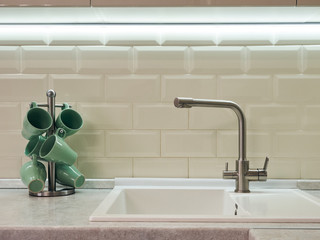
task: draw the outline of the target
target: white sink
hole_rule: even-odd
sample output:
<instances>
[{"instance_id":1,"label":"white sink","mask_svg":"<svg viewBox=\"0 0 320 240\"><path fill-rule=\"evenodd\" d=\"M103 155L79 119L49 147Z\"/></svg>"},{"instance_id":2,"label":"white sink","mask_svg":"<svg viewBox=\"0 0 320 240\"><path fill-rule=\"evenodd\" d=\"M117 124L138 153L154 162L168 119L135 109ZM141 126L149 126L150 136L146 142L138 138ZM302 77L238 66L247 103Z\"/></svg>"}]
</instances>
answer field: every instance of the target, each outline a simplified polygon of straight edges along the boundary
<instances>
[{"instance_id":1,"label":"white sink","mask_svg":"<svg viewBox=\"0 0 320 240\"><path fill-rule=\"evenodd\" d=\"M251 215L239 221L250 222L299 222L303 223L308 222L320 222L320 203L318 199L298 189L267 189L265 190L255 190L248 194L240 193L230 193L231 197L244 209Z\"/></svg>"},{"instance_id":2,"label":"white sink","mask_svg":"<svg viewBox=\"0 0 320 240\"><path fill-rule=\"evenodd\" d=\"M297 189L278 189L254 190L250 193L234 193L231 188L225 189L191 186L116 186L98 207L90 217L90 221L96 222L119 221L159 221L182 222L320 222L320 202L315 198Z\"/></svg>"},{"instance_id":3,"label":"white sink","mask_svg":"<svg viewBox=\"0 0 320 240\"><path fill-rule=\"evenodd\" d=\"M237 207L235 202L226 191L219 189L197 189L191 188L187 189L177 188L120 188L115 187L107 197L90 217L90 221L188 221L199 220L206 221L207 219L216 218L223 216L227 218L234 218L235 212L239 215L244 215L248 214L244 210Z\"/></svg>"}]
</instances>

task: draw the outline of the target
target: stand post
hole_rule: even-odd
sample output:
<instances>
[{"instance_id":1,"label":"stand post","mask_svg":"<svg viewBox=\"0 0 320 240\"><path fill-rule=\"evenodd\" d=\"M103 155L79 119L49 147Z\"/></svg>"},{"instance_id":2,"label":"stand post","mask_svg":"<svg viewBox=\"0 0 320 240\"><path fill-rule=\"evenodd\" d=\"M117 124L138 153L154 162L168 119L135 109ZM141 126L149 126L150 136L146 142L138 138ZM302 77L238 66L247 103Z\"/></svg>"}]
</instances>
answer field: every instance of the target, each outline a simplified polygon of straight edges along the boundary
<instances>
[{"instance_id":1,"label":"stand post","mask_svg":"<svg viewBox=\"0 0 320 240\"><path fill-rule=\"evenodd\" d=\"M47 135L49 136L55 133L55 120L54 122L55 116L55 100L56 94L54 90L48 90L46 96L47 94L47 97L48 111L51 116L53 120L53 123L51 127L48 131L48 133ZM48 162L48 191L52 192L56 191L56 187L55 170L55 163L53 162Z\"/></svg>"}]
</instances>

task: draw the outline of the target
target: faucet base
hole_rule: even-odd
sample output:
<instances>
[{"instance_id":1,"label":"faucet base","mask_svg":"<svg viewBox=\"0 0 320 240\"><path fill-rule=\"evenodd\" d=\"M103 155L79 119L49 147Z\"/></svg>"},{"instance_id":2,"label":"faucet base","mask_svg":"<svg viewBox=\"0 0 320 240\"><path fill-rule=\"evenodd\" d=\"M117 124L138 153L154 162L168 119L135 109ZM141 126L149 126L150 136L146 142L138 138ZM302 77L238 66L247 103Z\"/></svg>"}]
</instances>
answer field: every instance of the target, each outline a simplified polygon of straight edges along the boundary
<instances>
[{"instance_id":1,"label":"faucet base","mask_svg":"<svg viewBox=\"0 0 320 240\"><path fill-rule=\"evenodd\" d=\"M248 161L244 159L238 159L240 160L236 160L236 172L238 173L238 177L236 180L236 187L235 192L247 193L250 192L249 187L249 182L246 176L249 169L249 161Z\"/></svg>"},{"instance_id":2,"label":"faucet base","mask_svg":"<svg viewBox=\"0 0 320 240\"><path fill-rule=\"evenodd\" d=\"M242 191L236 189L234 192L239 193L250 193L250 190Z\"/></svg>"}]
</instances>

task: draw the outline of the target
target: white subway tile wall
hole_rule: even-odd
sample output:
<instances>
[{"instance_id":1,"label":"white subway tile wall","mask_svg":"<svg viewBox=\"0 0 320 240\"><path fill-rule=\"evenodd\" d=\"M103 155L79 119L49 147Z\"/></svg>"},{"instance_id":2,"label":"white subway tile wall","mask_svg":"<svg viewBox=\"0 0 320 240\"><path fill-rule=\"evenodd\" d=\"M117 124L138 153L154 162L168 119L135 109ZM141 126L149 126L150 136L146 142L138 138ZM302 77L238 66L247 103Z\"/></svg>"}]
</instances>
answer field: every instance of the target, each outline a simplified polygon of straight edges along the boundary
<instances>
[{"instance_id":1,"label":"white subway tile wall","mask_svg":"<svg viewBox=\"0 0 320 240\"><path fill-rule=\"evenodd\" d=\"M246 72L245 65L246 47L230 46L210 46L208 47L190 47L190 68L192 74L206 74L210 73L213 74L238 74Z\"/></svg>"},{"instance_id":2,"label":"white subway tile wall","mask_svg":"<svg viewBox=\"0 0 320 240\"><path fill-rule=\"evenodd\" d=\"M20 47L12 46L0 46L0 69L1 73L19 73L20 71L20 54L21 50Z\"/></svg>"},{"instance_id":3,"label":"white subway tile wall","mask_svg":"<svg viewBox=\"0 0 320 240\"><path fill-rule=\"evenodd\" d=\"M261 167L266 156L270 157L269 178L320 179L320 27L316 25L190 25L186 26L166 25L111 25L45 26L29 26L27 31L25 26L0 26L0 178L18 178L21 165L28 160L23 154L27 141L21 135L22 122L31 101L46 102L46 91L52 87L57 93L56 102L68 102L83 116L84 126L78 133L68 138L67 142L79 155L77 166L89 178L140 177L162 177L221 178L226 161L232 169L238 156L237 117L231 110L208 108L176 109L173 104L173 99L178 96L198 98L221 99L236 101L246 113L248 134L247 154L252 167Z\"/></svg>"},{"instance_id":4,"label":"white subway tile wall","mask_svg":"<svg viewBox=\"0 0 320 240\"><path fill-rule=\"evenodd\" d=\"M76 47L70 46L22 46L21 48L21 73L26 74L32 73L36 74L41 73L66 73L70 74L76 72ZM20 57L18 56L19 61L20 61Z\"/></svg>"}]
</instances>

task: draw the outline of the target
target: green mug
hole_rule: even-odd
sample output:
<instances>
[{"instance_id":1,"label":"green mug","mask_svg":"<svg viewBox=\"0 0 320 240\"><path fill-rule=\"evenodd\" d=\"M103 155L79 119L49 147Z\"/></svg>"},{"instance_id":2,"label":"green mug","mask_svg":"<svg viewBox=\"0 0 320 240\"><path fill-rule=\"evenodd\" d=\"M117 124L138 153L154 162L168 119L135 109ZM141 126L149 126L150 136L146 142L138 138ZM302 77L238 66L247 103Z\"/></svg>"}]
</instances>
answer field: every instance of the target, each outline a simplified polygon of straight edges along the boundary
<instances>
[{"instance_id":1,"label":"green mug","mask_svg":"<svg viewBox=\"0 0 320 240\"><path fill-rule=\"evenodd\" d=\"M56 179L58 183L63 185L70 186L75 188L79 188L80 187L84 184L85 180L85 178L84 176L74 165L70 166L63 164L56 164Z\"/></svg>"},{"instance_id":2,"label":"green mug","mask_svg":"<svg viewBox=\"0 0 320 240\"><path fill-rule=\"evenodd\" d=\"M52 126L53 122L52 118L49 113L45 110L36 106L38 105L34 102L32 102L30 108L25 117L23 121L23 123L22 136L28 140L31 139L32 136L39 135L43 134L45 132Z\"/></svg>"},{"instance_id":3,"label":"green mug","mask_svg":"<svg viewBox=\"0 0 320 240\"><path fill-rule=\"evenodd\" d=\"M25 149L25 155L29 157L31 157L33 155L39 156L39 152L42 145L46 139L46 138L41 135L37 136L35 136L31 137Z\"/></svg>"},{"instance_id":4,"label":"green mug","mask_svg":"<svg viewBox=\"0 0 320 240\"><path fill-rule=\"evenodd\" d=\"M63 128L66 132L66 137L74 134L82 127L83 123L83 121L79 113L72 109L71 109L67 103L63 103L63 107L61 112L57 118L56 120L56 124L57 128Z\"/></svg>"},{"instance_id":5,"label":"green mug","mask_svg":"<svg viewBox=\"0 0 320 240\"><path fill-rule=\"evenodd\" d=\"M46 175L47 175L45 167L42 163L37 161L37 159L36 155L33 155L33 160L26 163L21 167L20 172L21 179L23 183L27 186L30 192L35 193L41 192L44 188L45 187Z\"/></svg>"},{"instance_id":6,"label":"green mug","mask_svg":"<svg viewBox=\"0 0 320 240\"><path fill-rule=\"evenodd\" d=\"M56 133L48 137L42 145L40 149L40 154L39 154L41 158L47 161L51 161L57 163L63 163L67 165L73 165L77 159L78 155L77 154L63 139L66 135L65 131L63 129L59 128L60 129L57 129Z\"/></svg>"}]
</instances>

